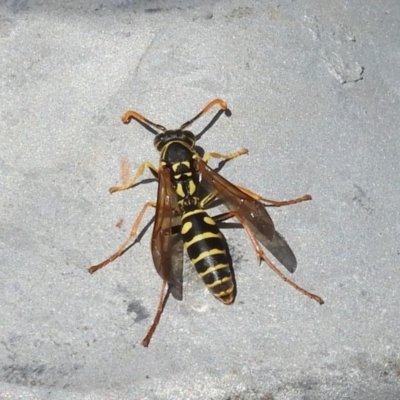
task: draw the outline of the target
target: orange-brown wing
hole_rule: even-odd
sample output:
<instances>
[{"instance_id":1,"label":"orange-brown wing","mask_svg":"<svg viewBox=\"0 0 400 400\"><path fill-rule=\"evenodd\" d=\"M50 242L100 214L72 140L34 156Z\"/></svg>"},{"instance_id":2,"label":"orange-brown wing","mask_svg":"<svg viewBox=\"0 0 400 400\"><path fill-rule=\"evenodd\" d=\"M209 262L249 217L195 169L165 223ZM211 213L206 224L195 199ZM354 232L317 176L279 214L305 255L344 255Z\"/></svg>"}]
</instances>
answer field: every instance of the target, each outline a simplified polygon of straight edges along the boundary
<instances>
[{"instance_id":1,"label":"orange-brown wing","mask_svg":"<svg viewBox=\"0 0 400 400\"><path fill-rule=\"evenodd\" d=\"M234 211L238 211L242 216L257 238L282 264L290 272L294 272L297 265L296 259L292 251L284 238L275 230L273 222L267 211L265 209L265 205L242 191L237 187L209 167L201 158L196 158L196 167L200 175L201 183L207 192L215 194L215 199L223 203L228 210Z\"/></svg>"},{"instance_id":2,"label":"orange-brown wing","mask_svg":"<svg viewBox=\"0 0 400 400\"><path fill-rule=\"evenodd\" d=\"M252 228L254 230L270 240L273 239L275 230L273 222L264 207L262 203L254 199L214 171L200 158L197 158L195 164L200 177L201 185L205 188L207 192L216 194L214 199L221 200L228 209L232 211L238 211Z\"/></svg>"},{"instance_id":3,"label":"orange-brown wing","mask_svg":"<svg viewBox=\"0 0 400 400\"><path fill-rule=\"evenodd\" d=\"M165 167L161 167L158 172L158 177L159 181L156 212L151 244L153 260L156 269L161 278L169 284L169 289L173 296L178 300L182 300L183 262L183 244L180 235L179 230L171 228L181 225L181 216L177 204L177 198L171 184L170 171Z\"/></svg>"}]
</instances>

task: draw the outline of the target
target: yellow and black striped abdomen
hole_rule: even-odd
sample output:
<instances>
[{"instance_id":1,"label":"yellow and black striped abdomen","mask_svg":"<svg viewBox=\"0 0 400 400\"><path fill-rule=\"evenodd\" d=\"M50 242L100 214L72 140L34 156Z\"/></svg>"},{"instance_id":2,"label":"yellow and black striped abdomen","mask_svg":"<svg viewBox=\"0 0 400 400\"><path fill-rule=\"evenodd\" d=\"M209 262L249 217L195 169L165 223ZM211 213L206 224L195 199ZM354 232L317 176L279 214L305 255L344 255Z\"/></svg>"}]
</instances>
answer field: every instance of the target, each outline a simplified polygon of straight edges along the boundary
<instances>
[{"instance_id":1,"label":"yellow and black striped abdomen","mask_svg":"<svg viewBox=\"0 0 400 400\"><path fill-rule=\"evenodd\" d=\"M215 221L202 209L193 209L195 210L185 211L182 216L181 233L182 239L189 256L199 275L203 280L206 286L216 298L226 304L231 304L234 300L235 294L233 278L231 273L230 258L228 254L226 241L219 229Z\"/></svg>"}]
</instances>

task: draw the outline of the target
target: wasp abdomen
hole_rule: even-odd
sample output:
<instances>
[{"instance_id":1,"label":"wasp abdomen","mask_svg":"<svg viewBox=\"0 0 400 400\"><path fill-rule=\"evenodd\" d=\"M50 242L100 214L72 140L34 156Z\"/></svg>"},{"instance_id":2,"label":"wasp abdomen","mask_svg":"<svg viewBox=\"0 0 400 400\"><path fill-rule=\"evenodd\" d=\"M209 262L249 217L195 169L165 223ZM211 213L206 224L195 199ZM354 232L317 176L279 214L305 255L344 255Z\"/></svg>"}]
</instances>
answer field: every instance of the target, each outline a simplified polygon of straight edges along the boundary
<instances>
[{"instance_id":1,"label":"wasp abdomen","mask_svg":"<svg viewBox=\"0 0 400 400\"><path fill-rule=\"evenodd\" d=\"M230 258L228 255L226 242L215 221L202 209L197 209L189 211L183 212L182 218L181 231L182 239L189 256L199 275L203 280L206 286L216 298L226 304L231 304L234 300L234 284L231 271Z\"/></svg>"}]
</instances>

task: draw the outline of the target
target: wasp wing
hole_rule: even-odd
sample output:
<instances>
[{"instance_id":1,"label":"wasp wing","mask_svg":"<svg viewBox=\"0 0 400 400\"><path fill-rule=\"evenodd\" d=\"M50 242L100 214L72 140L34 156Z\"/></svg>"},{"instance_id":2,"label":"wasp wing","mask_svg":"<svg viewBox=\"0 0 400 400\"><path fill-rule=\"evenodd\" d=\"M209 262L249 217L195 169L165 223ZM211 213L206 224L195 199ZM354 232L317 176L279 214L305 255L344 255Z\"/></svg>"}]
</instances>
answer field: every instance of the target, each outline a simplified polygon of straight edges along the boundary
<instances>
[{"instance_id":1,"label":"wasp wing","mask_svg":"<svg viewBox=\"0 0 400 400\"><path fill-rule=\"evenodd\" d=\"M297 261L295 256L293 252L288 244L286 240L279 232L275 230L274 238L270 241L262 235L256 234L257 238L278 261L291 273L295 271L297 267Z\"/></svg>"},{"instance_id":2,"label":"wasp wing","mask_svg":"<svg viewBox=\"0 0 400 400\"><path fill-rule=\"evenodd\" d=\"M209 167L201 158L196 158L196 165L201 181L202 185L208 193L213 194L212 198L218 202L222 202L230 211L236 211L240 213L256 237L274 256L289 272L293 273L297 266L297 261L292 251L283 236L276 231L272 220L265 208L264 204L248 195Z\"/></svg>"},{"instance_id":3,"label":"wasp wing","mask_svg":"<svg viewBox=\"0 0 400 400\"><path fill-rule=\"evenodd\" d=\"M178 208L176 195L171 184L170 171L165 167L161 167L158 172L158 180L159 178L157 201L155 220L152 237L151 246L153 261L156 269L161 278L168 283L170 292L178 300L182 300L183 264L183 243L181 239L179 230L172 228L181 225L181 217Z\"/></svg>"},{"instance_id":4,"label":"wasp wing","mask_svg":"<svg viewBox=\"0 0 400 400\"><path fill-rule=\"evenodd\" d=\"M269 215L265 209L263 204L249 196L209 167L201 158L197 158L195 162L196 168L199 174L201 185L205 188L207 192L213 194L213 198L222 202L229 210L239 212L243 217L255 233L259 233L271 241L273 239L275 231L273 222Z\"/></svg>"}]
</instances>

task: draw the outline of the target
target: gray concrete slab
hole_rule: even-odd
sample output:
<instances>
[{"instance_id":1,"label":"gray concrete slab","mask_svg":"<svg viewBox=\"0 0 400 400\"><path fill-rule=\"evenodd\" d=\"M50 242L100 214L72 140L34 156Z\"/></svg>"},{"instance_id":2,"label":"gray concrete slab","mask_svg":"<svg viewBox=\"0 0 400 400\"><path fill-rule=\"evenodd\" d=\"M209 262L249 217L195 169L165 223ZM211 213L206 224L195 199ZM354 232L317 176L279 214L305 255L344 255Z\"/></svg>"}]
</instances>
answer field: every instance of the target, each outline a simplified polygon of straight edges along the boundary
<instances>
[{"instance_id":1,"label":"gray concrete slab","mask_svg":"<svg viewBox=\"0 0 400 400\"><path fill-rule=\"evenodd\" d=\"M394 1L298 2L218 1L168 1L57 2L5 1L0 6L0 175L0 249L0 399L400 399L399 286L400 181L399 150L400 3ZM144 202L156 199L156 182L141 185L130 191L108 195L107 188L118 183L121 160L129 159L131 174L144 160L159 163L151 134L138 124L123 125L119 119L126 110L135 109L154 121L173 129L196 114L210 99L225 98L232 112L230 119L223 115L198 143L204 150L228 153L246 146L250 153L227 164L221 172L225 177L269 198L286 199L311 193L314 201L270 211L278 231L285 236L299 261L293 280L324 298L323 307L289 287L265 265L259 266L244 230L225 230L235 267L238 292L234 306L222 306L206 290L187 260L185 264L184 301L170 300L149 349L139 345L154 316L161 282L153 267L150 250L151 230L125 255L91 277L86 268L110 256L127 235ZM213 112L192 126L199 133L212 118Z\"/></svg>"}]
</instances>

